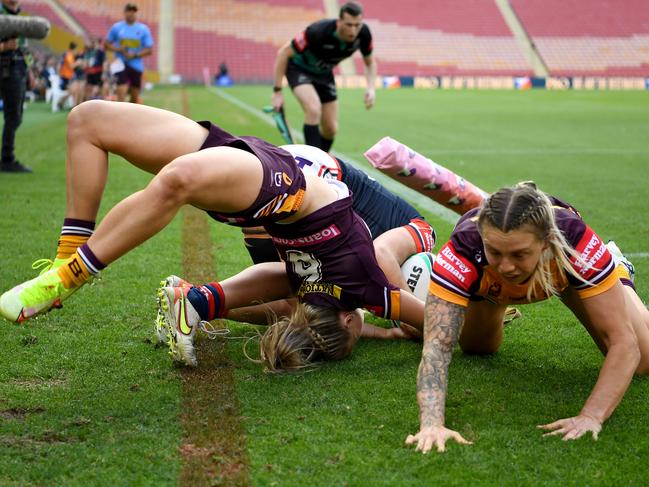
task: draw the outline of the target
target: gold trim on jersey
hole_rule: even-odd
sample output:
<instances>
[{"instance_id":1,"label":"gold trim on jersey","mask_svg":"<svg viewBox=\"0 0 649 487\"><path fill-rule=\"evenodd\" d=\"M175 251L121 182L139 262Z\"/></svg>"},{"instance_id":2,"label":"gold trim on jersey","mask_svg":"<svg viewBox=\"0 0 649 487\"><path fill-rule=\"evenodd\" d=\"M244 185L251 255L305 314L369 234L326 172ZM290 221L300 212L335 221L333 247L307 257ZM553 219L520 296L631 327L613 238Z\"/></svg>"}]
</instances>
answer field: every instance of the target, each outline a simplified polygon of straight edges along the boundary
<instances>
[{"instance_id":1,"label":"gold trim on jersey","mask_svg":"<svg viewBox=\"0 0 649 487\"><path fill-rule=\"evenodd\" d=\"M467 307L469 303L469 299L461 296L448 290L431 280L429 284L429 292L434 295L446 301L459 305L463 307Z\"/></svg>"},{"instance_id":2,"label":"gold trim on jersey","mask_svg":"<svg viewBox=\"0 0 649 487\"><path fill-rule=\"evenodd\" d=\"M399 320L401 315L400 301L401 297L401 290L390 290L390 319Z\"/></svg>"},{"instance_id":3,"label":"gold trim on jersey","mask_svg":"<svg viewBox=\"0 0 649 487\"><path fill-rule=\"evenodd\" d=\"M304 189L300 189L294 194L290 195L286 193L276 196L253 215L254 218L263 218L272 214L293 213L299 209L303 202L305 191Z\"/></svg>"},{"instance_id":4,"label":"gold trim on jersey","mask_svg":"<svg viewBox=\"0 0 649 487\"><path fill-rule=\"evenodd\" d=\"M600 294L608 290L614 286L615 282L619 280L621 277L625 277L624 273L620 270L618 266L615 270L608 275L605 279L596 285L591 287L587 287L580 290L577 290L577 294L582 298L587 298L595 296ZM628 277L628 271L626 275Z\"/></svg>"},{"instance_id":5,"label":"gold trim on jersey","mask_svg":"<svg viewBox=\"0 0 649 487\"><path fill-rule=\"evenodd\" d=\"M490 266L484 266L483 275L480 282L480 286L475 295L497 304L526 304L544 300L549 297L538 288L532 293L531 300L527 300L527 292L529 288L530 282L518 285L509 283L500 277L496 270ZM622 265L618 265L616 270L595 286L591 286L575 291L583 299L598 295L608 290L621 278L629 278L628 270ZM431 280L428 290L434 295L445 300L464 307L468 307L469 299L448 290ZM551 262L552 272L556 289L560 292L566 289L569 284L566 277L557 272L556 264Z\"/></svg>"}]
</instances>

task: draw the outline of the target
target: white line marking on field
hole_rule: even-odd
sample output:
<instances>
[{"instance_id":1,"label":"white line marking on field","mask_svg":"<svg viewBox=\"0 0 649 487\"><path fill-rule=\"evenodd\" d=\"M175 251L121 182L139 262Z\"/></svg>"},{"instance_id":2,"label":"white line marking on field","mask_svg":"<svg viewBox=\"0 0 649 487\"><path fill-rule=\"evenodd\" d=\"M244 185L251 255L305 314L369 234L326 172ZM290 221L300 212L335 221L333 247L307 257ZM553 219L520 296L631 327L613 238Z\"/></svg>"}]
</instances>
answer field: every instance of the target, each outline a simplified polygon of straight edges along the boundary
<instances>
[{"instance_id":1,"label":"white line marking on field","mask_svg":"<svg viewBox=\"0 0 649 487\"><path fill-rule=\"evenodd\" d=\"M640 259L649 258L649 252L638 252L636 253L624 253L624 254L627 258L632 260L635 259Z\"/></svg>"},{"instance_id":2,"label":"white line marking on field","mask_svg":"<svg viewBox=\"0 0 649 487\"><path fill-rule=\"evenodd\" d=\"M332 151L332 154L360 169L369 174L392 192L421 207L448 223L453 224L457 222L459 215L452 211L435 202L431 199L400 183L382 173L373 167L368 163L364 164L341 152L336 151ZM261 107L257 108L246 103L221 89L209 87L208 90L239 107L274 127L275 123L272 117L262 112ZM295 138L303 143L303 137L301 132L291 127L289 127Z\"/></svg>"}]
</instances>

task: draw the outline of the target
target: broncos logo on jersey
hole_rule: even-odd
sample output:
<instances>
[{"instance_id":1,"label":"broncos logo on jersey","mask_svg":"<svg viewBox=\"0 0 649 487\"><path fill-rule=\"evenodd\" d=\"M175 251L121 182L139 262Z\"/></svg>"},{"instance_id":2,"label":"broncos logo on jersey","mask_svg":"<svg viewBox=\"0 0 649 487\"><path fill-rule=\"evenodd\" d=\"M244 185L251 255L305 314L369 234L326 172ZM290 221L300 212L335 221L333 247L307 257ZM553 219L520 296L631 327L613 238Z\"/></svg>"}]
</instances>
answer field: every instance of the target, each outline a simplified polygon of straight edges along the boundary
<instances>
[{"instance_id":1,"label":"broncos logo on jersey","mask_svg":"<svg viewBox=\"0 0 649 487\"><path fill-rule=\"evenodd\" d=\"M301 170L306 174L311 174L324 179L335 179L340 181L342 177L342 172L339 164L336 158L318 148L306 145L296 144L282 145L281 148L287 151L293 156Z\"/></svg>"}]
</instances>

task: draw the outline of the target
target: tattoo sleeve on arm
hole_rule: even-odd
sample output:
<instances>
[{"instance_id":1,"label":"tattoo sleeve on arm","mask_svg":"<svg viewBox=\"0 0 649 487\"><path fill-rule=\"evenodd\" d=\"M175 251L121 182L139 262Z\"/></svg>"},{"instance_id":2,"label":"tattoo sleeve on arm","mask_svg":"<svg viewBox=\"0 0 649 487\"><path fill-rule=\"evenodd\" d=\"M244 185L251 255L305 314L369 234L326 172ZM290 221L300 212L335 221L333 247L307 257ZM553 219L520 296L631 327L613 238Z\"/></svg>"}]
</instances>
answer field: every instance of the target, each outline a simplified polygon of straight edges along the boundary
<instances>
[{"instance_id":1,"label":"tattoo sleeve on arm","mask_svg":"<svg viewBox=\"0 0 649 487\"><path fill-rule=\"evenodd\" d=\"M420 428L444 424L445 404L448 381L448 368L451 360L453 349L458 339L464 317L464 308L429 294L425 306L424 339L422 355L417 378L417 396L420 409Z\"/></svg>"}]
</instances>

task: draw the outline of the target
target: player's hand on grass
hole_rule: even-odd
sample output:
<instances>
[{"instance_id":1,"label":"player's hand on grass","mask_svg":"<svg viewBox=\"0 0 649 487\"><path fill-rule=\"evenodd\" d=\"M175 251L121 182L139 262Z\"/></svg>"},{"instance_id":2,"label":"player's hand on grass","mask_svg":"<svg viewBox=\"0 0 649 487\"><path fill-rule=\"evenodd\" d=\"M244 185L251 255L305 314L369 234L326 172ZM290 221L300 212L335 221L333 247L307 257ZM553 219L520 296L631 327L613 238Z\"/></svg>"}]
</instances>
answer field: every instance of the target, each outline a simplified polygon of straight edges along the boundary
<instances>
[{"instance_id":1,"label":"player's hand on grass","mask_svg":"<svg viewBox=\"0 0 649 487\"><path fill-rule=\"evenodd\" d=\"M399 340L400 339L410 339L410 336L404 332L405 331L398 327L394 327L386 330L388 334L388 338L393 339Z\"/></svg>"},{"instance_id":2,"label":"player's hand on grass","mask_svg":"<svg viewBox=\"0 0 649 487\"><path fill-rule=\"evenodd\" d=\"M271 102L272 106L275 111L279 112L284 104L284 98L282 93L280 92L277 92L273 93Z\"/></svg>"},{"instance_id":3,"label":"player's hand on grass","mask_svg":"<svg viewBox=\"0 0 649 487\"><path fill-rule=\"evenodd\" d=\"M578 439L590 431L594 440L598 440L598 435L602 428L602 424L597 420L589 416L583 415L559 420L552 423L537 426L540 428L549 431L542 436L562 436L563 441Z\"/></svg>"},{"instance_id":4,"label":"player's hand on grass","mask_svg":"<svg viewBox=\"0 0 649 487\"><path fill-rule=\"evenodd\" d=\"M408 445L416 444L416 451L420 451L425 454L427 453L435 446L438 452L444 452L446 441L452 439L460 444L467 445L471 445L473 443L465 439L457 432L444 427L445 426L435 426L423 428L415 435L409 435L404 442Z\"/></svg>"},{"instance_id":5,"label":"player's hand on grass","mask_svg":"<svg viewBox=\"0 0 649 487\"><path fill-rule=\"evenodd\" d=\"M366 109L370 109L374 105L375 99L375 90L372 88L368 88L365 93L364 100L365 105Z\"/></svg>"},{"instance_id":6,"label":"player's hand on grass","mask_svg":"<svg viewBox=\"0 0 649 487\"><path fill-rule=\"evenodd\" d=\"M402 338L411 340L420 341L423 339L423 335L421 331L411 325L406 323L402 322L400 324L400 328L395 328L393 329L398 330L403 334Z\"/></svg>"}]
</instances>

